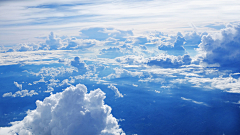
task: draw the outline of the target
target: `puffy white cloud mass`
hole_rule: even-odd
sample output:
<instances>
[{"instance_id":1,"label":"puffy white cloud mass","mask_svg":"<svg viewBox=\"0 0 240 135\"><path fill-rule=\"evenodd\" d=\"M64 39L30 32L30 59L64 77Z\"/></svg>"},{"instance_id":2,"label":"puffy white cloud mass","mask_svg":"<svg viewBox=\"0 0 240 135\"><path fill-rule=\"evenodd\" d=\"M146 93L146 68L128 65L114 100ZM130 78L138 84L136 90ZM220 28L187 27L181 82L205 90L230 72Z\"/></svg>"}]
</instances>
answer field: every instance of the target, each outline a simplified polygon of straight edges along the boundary
<instances>
[{"instance_id":1,"label":"puffy white cloud mass","mask_svg":"<svg viewBox=\"0 0 240 135\"><path fill-rule=\"evenodd\" d=\"M172 55L176 55L176 56L180 55L184 55L185 53L185 47L184 49L183 45L185 41L185 40L180 33L179 34L176 39L174 43L169 45L162 44L159 46L158 47L159 50L167 51L168 54Z\"/></svg>"},{"instance_id":2,"label":"puffy white cloud mass","mask_svg":"<svg viewBox=\"0 0 240 135\"><path fill-rule=\"evenodd\" d=\"M32 97L34 95L38 95L38 93L33 90L29 91L30 90L20 90L22 91L18 91L13 94L11 93L13 92L4 93L2 97L23 97L28 96Z\"/></svg>"},{"instance_id":3,"label":"puffy white cloud mass","mask_svg":"<svg viewBox=\"0 0 240 135\"><path fill-rule=\"evenodd\" d=\"M118 97L123 97L123 95L119 92L118 88L115 88L117 87L111 84L107 87L109 88L115 92L115 96Z\"/></svg>"},{"instance_id":4,"label":"puffy white cloud mass","mask_svg":"<svg viewBox=\"0 0 240 135\"><path fill-rule=\"evenodd\" d=\"M36 101L37 109L33 110L27 112L27 116L21 121L12 122L12 127L4 127L0 128L0 133L5 134L15 134L24 135L28 134L41 135L74 135L78 134L85 135L100 135L98 134L107 135L121 135L125 134L118 124L117 120L111 113L111 107L105 104L104 105L105 93L99 89L94 90L87 94L87 89L85 85L79 84L75 86L77 87L72 86L68 87L62 92L56 94L52 94L48 97L47 97L42 101Z\"/></svg>"},{"instance_id":5,"label":"puffy white cloud mass","mask_svg":"<svg viewBox=\"0 0 240 135\"><path fill-rule=\"evenodd\" d=\"M205 62L209 64L216 64L216 63L220 65L220 67L225 68L229 68L234 69L239 71L240 61L240 24L236 25L228 25L227 28L221 30L221 32L217 34L213 35L208 34L208 35L203 35L201 44L199 44L199 51L203 53L203 62Z\"/></svg>"},{"instance_id":6,"label":"puffy white cloud mass","mask_svg":"<svg viewBox=\"0 0 240 135\"><path fill-rule=\"evenodd\" d=\"M54 33L52 32L51 32L48 39L46 40L46 44L49 45L50 49L52 50L56 50L62 48L64 46L61 39L56 37Z\"/></svg>"},{"instance_id":7,"label":"puffy white cloud mass","mask_svg":"<svg viewBox=\"0 0 240 135\"><path fill-rule=\"evenodd\" d=\"M148 65L153 66L159 66L163 68L177 68L183 65L187 65L191 64L191 60L192 60L190 56L189 55L179 56L166 55L162 54L163 55L160 55L156 57L149 58L148 62L147 63Z\"/></svg>"}]
</instances>

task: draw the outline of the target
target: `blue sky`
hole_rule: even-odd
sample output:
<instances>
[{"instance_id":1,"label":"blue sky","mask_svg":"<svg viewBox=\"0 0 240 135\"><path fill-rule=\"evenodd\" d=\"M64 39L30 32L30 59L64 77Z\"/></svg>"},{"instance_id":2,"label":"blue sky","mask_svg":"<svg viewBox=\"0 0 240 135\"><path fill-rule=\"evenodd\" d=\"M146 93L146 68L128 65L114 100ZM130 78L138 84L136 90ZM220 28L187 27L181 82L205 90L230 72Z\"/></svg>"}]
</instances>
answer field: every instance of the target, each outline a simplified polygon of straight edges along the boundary
<instances>
[{"instance_id":1,"label":"blue sky","mask_svg":"<svg viewBox=\"0 0 240 135\"><path fill-rule=\"evenodd\" d=\"M122 0L116 1L107 0L99 1L86 1L66 0L18 1L13 0L9 1L2 0L0 4L0 118L0 134L37 134L41 135L50 134L54 135L89 134L113 135L176 134L240 134L240 68L240 31L239 16L240 2L236 1L196 0L192 1L186 0L154 1L156 0L126 1Z\"/></svg>"}]
</instances>

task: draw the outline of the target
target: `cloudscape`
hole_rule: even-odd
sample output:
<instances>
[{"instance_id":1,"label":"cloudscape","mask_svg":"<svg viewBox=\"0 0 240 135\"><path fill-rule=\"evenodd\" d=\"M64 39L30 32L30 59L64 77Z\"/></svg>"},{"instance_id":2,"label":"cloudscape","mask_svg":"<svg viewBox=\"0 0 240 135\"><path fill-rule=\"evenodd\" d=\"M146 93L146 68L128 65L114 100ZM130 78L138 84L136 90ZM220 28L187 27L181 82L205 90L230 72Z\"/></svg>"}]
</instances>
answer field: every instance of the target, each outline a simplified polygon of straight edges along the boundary
<instances>
[{"instance_id":1,"label":"cloudscape","mask_svg":"<svg viewBox=\"0 0 240 135\"><path fill-rule=\"evenodd\" d=\"M135 0L131 1L121 0L114 1L110 0L93 1L77 0L34 0L30 1L26 0L19 1L15 0L0 0L0 135L149 135L204 135L208 134L219 135L240 135L240 21L240 2L233 0L191 0L171 0L167 1L161 0Z\"/></svg>"}]
</instances>

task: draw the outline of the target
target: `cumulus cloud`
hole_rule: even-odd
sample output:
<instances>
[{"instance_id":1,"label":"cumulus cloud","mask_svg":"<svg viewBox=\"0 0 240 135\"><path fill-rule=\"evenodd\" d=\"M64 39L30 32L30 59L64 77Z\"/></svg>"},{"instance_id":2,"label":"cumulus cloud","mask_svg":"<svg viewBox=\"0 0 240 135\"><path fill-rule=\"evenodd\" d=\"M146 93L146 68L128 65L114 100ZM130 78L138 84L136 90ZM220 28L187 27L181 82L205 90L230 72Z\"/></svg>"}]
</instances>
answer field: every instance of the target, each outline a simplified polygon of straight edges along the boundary
<instances>
[{"instance_id":1,"label":"cumulus cloud","mask_svg":"<svg viewBox=\"0 0 240 135\"><path fill-rule=\"evenodd\" d=\"M103 78L112 79L116 78L129 77L139 77L143 76L143 72L139 72L137 71L133 72L122 68L114 68L115 71L116 72L109 75L106 77Z\"/></svg>"},{"instance_id":2,"label":"cumulus cloud","mask_svg":"<svg viewBox=\"0 0 240 135\"><path fill-rule=\"evenodd\" d=\"M183 65L187 65L191 64L191 60L192 60L190 56L188 55L180 56L176 56L161 54L163 55L160 55L156 57L149 58L148 62L147 63L148 65L153 66L159 66L165 68L177 68Z\"/></svg>"},{"instance_id":3,"label":"cumulus cloud","mask_svg":"<svg viewBox=\"0 0 240 135\"><path fill-rule=\"evenodd\" d=\"M51 50L56 50L62 48L64 46L62 42L61 38L56 37L54 33L52 32L51 32L47 40L46 39L46 44L49 46Z\"/></svg>"},{"instance_id":4,"label":"cumulus cloud","mask_svg":"<svg viewBox=\"0 0 240 135\"><path fill-rule=\"evenodd\" d=\"M39 72L36 73L32 72L29 73L37 76L45 77L44 76L46 77L47 76L55 77L60 75L69 74L70 74L74 71L76 70L74 68L70 68L58 67L59 68L47 67L48 68L44 67L42 68L41 69ZM42 81L41 79L40 81Z\"/></svg>"},{"instance_id":5,"label":"cumulus cloud","mask_svg":"<svg viewBox=\"0 0 240 135\"><path fill-rule=\"evenodd\" d=\"M85 85L79 84L75 86L77 87L71 86L69 87L62 92L56 94L52 94L48 97L47 97L42 101L36 100L37 109L33 110L27 112L27 116L21 121L11 122L12 126L8 127L0 128L0 132L6 134L16 134L23 135L27 134L44 135L48 134L55 135L73 135L77 134L90 135L95 135L99 134L106 135L116 135L125 134L121 128L119 127L117 119L111 114L111 107L104 103L105 93L99 89L94 90L87 94L87 89Z\"/></svg>"},{"instance_id":6,"label":"cumulus cloud","mask_svg":"<svg viewBox=\"0 0 240 135\"><path fill-rule=\"evenodd\" d=\"M79 73L85 73L86 72L88 68L86 64L84 63L86 62L81 61L79 57L75 57L73 61L71 61L71 65L77 68Z\"/></svg>"},{"instance_id":7,"label":"cumulus cloud","mask_svg":"<svg viewBox=\"0 0 240 135\"><path fill-rule=\"evenodd\" d=\"M179 34L176 39L174 43L172 44L162 44L159 46L158 47L159 50L165 51L169 54L172 55L176 55L176 56L180 55L184 55L185 53L185 48L183 47L185 40L182 36L183 35Z\"/></svg>"},{"instance_id":8,"label":"cumulus cloud","mask_svg":"<svg viewBox=\"0 0 240 135\"><path fill-rule=\"evenodd\" d=\"M4 93L2 97L23 97L28 96L32 97L34 95L38 95L38 93L33 90L29 91L30 90L20 90L22 91L18 91L13 94L11 93L13 92L5 93Z\"/></svg>"},{"instance_id":9,"label":"cumulus cloud","mask_svg":"<svg viewBox=\"0 0 240 135\"><path fill-rule=\"evenodd\" d=\"M124 56L115 58L116 61L121 63L133 65L134 64L142 64L147 62L147 59L142 56L131 55L128 55Z\"/></svg>"},{"instance_id":10,"label":"cumulus cloud","mask_svg":"<svg viewBox=\"0 0 240 135\"><path fill-rule=\"evenodd\" d=\"M135 52L134 53L134 49L131 45L127 45L126 44L122 45L113 47L105 48L101 50L100 49L100 53L99 57L108 58L114 58L122 56L129 54L134 54Z\"/></svg>"},{"instance_id":11,"label":"cumulus cloud","mask_svg":"<svg viewBox=\"0 0 240 135\"><path fill-rule=\"evenodd\" d=\"M240 24L234 26L228 25L227 28L221 30L221 32L217 34L213 35L208 34L208 35L203 35L201 44L199 44L199 52L203 54L203 62L210 64L214 64L216 63L220 65L220 67L225 68L229 68L240 71L239 70L240 62Z\"/></svg>"},{"instance_id":12,"label":"cumulus cloud","mask_svg":"<svg viewBox=\"0 0 240 135\"><path fill-rule=\"evenodd\" d=\"M115 96L118 97L123 97L123 95L119 92L118 88L115 88L117 87L111 84L107 87L109 88L115 92Z\"/></svg>"}]
</instances>

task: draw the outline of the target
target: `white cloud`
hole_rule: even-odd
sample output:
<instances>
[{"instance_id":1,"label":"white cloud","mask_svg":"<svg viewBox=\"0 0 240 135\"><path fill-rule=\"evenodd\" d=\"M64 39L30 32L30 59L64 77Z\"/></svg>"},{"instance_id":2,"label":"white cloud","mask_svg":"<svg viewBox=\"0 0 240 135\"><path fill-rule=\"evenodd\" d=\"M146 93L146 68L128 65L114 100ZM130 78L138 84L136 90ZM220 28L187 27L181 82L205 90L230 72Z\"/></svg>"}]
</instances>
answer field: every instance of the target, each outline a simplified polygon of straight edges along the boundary
<instances>
[{"instance_id":1,"label":"white cloud","mask_svg":"<svg viewBox=\"0 0 240 135\"><path fill-rule=\"evenodd\" d=\"M175 42L174 43L170 45L166 45L162 44L159 46L158 47L159 50L162 50L167 52L168 54L177 56L186 54L185 48L183 47L185 40L180 33L176 38Z\"/></svg>"},{"instance_id":2,"label":"white cloud","mask_svg":"<svg viewBox=\"0 0 240 135\"><path fill-rule=\"evenodd\" d=\"M60 49L65 46L64 45L64 43L63 45L61 38L56 37L56 35L52 32L51 32L47 40L46 39L46 43L50 48L51 50L55 50Z\"/></svg>"},{"instance_id":3,"label":"white cloud","mask_svg":"<svg viewBox=\"0 0 240 135\"><path fill-rule=\"evenodd\" d=\"M194 100L182 97L180 98L183 100L189 101L196 104L203 105L209 107L209 105L207 105L207 104L203 102L199 102Z\"/></svg>"},{"instance_id":4,"label":"white cloud","mask_svg":"<svg viewBox=\"0 0 240 135\"><path fill-rule=\"evenodd\" d=\"M19 88L21 91L22 89L22 84L18 84L18 83L14 81L15 86Z\"/></svg>"},{"instance_id":5,"label":"white cloud","mask_svg":"<svg viewBox=\"0 0 240 135\"><path fill-rule=\"evenodd\" d=\"M118 97L123 97L123 95L119 92L118 88L115 88L117 87L111 84L107 87L109 88L115 92L115 96Z\"/></svg>"},{"instance_id":6,"label":"white cloud","mask_svg":"<svg viewBox=\"0 0 240 135\"><path fill-rule=\"evenodd\" d=\"M32 97L34 95L38 95L38 93L33 90L29 91L30 90L20 90L22 91L18 91L13 94L11 93L13 92L5 93L4 93L2 97L23 97L28 96Z\"/></svg>"},{"instance_id":7,"label":"white cloud","mask_svg":"<svg viewBox=\"0 0 240 135\"><path fill-rule=\"evenodd\" d=\"M82 134L86 135L95 134L110 135L108 134L116 135L125 134L119 126L117 120L111 113L111 107L105 104L104 105L105 93L98 89L91 91L87 94L87 89L85 85L79 84L75 86L77 87L71 86L69 87L62 92L56 94L52 94L48 97L47 97L42 101L36 101L37 109L33 110L27 112L27 116L21 121L12 122L12 127L4 127L0 128L0 133L11 134L15 134L17 133L21 135L29 134L42 135L50 134L55 135L69 135Z\"/></svg>"},{"instance_id":8,"label":"white cloud","mask_svg":"<svg viewBox=\"0 0 240 135\"><path fill-rule=\"evenodd\" d=\"M220 64L220 67L224 68L222 69L228 68L239 71L240 62L240 58L239 60L240 54L240 24L236 25L228 25L227 28L221 30L221 33L217 33L210 35L210 34L202 36L202 41L199 45L200 48L199 51L203 56L203 62L205 62L209 64L215 64L215 63Z\"/></svg>"},{"instance_id":9,"label":"white cloud","mask_svg":"<svg viewBox=\"0 0 240 135\"><path fill-rule=\"evenodd\" d=\"M178 68L182 66L183 65L187 65L191 64L191 60L192 60L190 56L189 55L179 56L168 55L164 54L162 54L158 55L159 56L149 58L147 64L151 66L159 66L165 68Z\"/></svg>"},{"instance_id":10,"label":"white cloud","mask_svg":"<svg viewBox=\"0 0 240 135\"><path fill-rule=\"evenodd\" d=\"M85 73L88 69L88 68L84 61L81 61L79 57L75 57L73 61L71 61L71 65L77 68L79 73Z\"/></svg>"},{"instance_id":11,"label":"white cloud","mask_svg":"<svg viewBox=\"0 0 240 135\"><path fill-rule=\"evenodd\" d=\"M121 68L114 68L115 71L116 72L109 75L106 77L103 78L105 79L108 78L106 79L111 79L125 77L139 77L139 78L144 74L141 72L136 71L134 72Z\"/></svg>"},{"instance_id":12,"label":"white cloud","mask_svg":"<svg viewBox=\"0 0 240 135\"><path fill-rule=\"evenodd\" d=\"M73 70L74 71L76 70L73 68L66 68L62 66L62 67L55 68L53 67L49 67L45 68L47 67L40 68L42 69L38 72L37 73L31 72L29 73L37 76L47 77L48 76L55 77L59 75L70 74L72 74Z\"/></svg>"}]
</instances>

